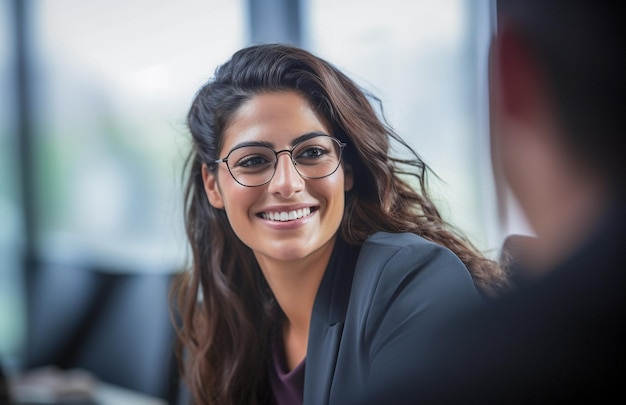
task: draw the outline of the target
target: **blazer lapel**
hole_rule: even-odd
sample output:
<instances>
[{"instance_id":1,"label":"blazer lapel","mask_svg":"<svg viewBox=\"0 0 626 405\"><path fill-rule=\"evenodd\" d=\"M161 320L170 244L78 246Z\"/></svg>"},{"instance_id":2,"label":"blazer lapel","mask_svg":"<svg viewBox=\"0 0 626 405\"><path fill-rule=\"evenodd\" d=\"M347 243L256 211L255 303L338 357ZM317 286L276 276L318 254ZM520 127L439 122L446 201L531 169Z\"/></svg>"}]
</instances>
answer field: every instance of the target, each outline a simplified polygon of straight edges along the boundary
<instances>
[{"instance_id":1,"label":"blazer lapel","mask_svg":"<svg viewBox=\"0 0 626 405\"><path fill-rule=\"evenodd\" d=\"M332 256L321 283L315 301L311 320L305 368L304 399L304 405L312 405L327 404L329 400L333 378L341 340L356 258L358 254L358 248L351 247L343 242L338 238Z\"/></svg>"},{"instance_id":2,"label":"blazer lapel","mask_svg":"<svg viewBox=\"0 0 626 405\"><path fill-rule=\"evenodd\" d=\"M330 390L338 353L339 345L343 329L343 323L338 323L316 331L316 333L311 333L309 339L309 346L305 367L304 405L328 404L329 400ZM316 347L310 348L311 343Z\"/></svg>"}]
</instances>

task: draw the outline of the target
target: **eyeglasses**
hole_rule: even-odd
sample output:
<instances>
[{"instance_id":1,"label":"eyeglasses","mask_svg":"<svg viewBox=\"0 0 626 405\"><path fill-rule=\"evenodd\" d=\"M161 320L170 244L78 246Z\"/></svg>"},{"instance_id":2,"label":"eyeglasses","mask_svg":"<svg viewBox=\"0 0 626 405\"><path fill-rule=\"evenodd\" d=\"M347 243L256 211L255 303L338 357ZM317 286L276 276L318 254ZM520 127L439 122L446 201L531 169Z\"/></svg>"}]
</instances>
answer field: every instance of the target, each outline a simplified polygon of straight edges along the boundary
<instances>
[{"instance_id":1,"label":"eyeglasses","mask_svg":"<svg viewBox=\"0 0 626 405\"><path fill-rule=\"evenodd\" d=\"M212 163L225 163L233 179L243 186L256 187L268 183L273 177L275 173L279 154L288 153L296 170L303 178L314 179L326 177L334 173L340 165L343 150L346 144L329 135L317 135L297 143L291 150L275 151L268 147L260 145L245 145L232 149L225 158L216 160Z\"/></svg>"}]
</instances>

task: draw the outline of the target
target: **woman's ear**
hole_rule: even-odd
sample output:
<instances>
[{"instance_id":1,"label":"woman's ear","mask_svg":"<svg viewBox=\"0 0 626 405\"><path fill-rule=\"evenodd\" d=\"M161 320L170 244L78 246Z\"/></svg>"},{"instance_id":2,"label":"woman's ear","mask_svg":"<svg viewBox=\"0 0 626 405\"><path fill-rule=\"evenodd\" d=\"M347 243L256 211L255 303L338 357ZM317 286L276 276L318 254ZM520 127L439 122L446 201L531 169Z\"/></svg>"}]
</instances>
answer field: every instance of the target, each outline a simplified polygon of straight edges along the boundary
<instances>
[{"instance_id":1,"label":"woman's ear","mask_svg":"<svg viewBox=\"0 0 626 405\"><path fill-rule=\"evenodd\" d=\"M352 166L348 164L345 164L343 168L344 174L344 189L345 191L349 191L352 189L354 180Z\"/></svg>"},{"instance_id":2,"label":"woman's ear","mask_svg":"<svg viewBox=\"0 0 626 405\"><path fill-rule=\"evenodd\" d=\"M205 192L210 204L215 208L220 209L224 209L224 203L219 188L216 177L216 174L211 172L208 168L206 164L202 164L202 174Z\"/></svg>"}]
</instances>

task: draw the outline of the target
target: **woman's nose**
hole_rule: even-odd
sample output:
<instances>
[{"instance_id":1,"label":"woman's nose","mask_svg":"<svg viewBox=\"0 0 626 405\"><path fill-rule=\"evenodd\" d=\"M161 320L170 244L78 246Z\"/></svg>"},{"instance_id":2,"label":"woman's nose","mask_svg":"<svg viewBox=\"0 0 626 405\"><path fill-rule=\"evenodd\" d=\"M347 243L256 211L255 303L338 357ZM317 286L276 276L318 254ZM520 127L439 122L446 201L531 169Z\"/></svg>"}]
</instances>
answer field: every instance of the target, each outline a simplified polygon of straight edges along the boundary
<instances>
[{"instance_id":1,"label":"woman's nose","mask_svg":"<svg viewBox=\"0 0 626 405\"><path fill-rule=\"evenodd\" d=\"M277 193L285 197L289 197L295 193L304 189L304 179L298 172L295 167L290 154L288 153L282 153L277 156L277 159L275 172L269 184L268 191L272 193Z\"/></svg>"}]
</instances>

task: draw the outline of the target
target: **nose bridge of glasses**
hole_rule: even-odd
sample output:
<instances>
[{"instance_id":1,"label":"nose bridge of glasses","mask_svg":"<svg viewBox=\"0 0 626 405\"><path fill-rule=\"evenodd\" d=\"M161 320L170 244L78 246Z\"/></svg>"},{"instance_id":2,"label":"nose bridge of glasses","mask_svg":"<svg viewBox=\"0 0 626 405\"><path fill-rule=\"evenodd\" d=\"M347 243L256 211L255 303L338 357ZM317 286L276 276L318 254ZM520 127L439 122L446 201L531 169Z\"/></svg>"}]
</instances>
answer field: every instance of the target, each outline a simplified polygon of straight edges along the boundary
<instances>
[{"instance_id":1,"label":"nose bridge of glasses","mask_svg":"<svg viewBox=\"0 0 626 405\"><path fill-rule=\"evenodd\" d=\"M294 166L298 166L293 156L293 150L283 149L285 150L276 151L274 152L276 157L276 160L274 164L275 171L278 165L280 156L283 155L287 155L289 159Z\"/></svg>"},{"instance_id":2,"label":"nose bridge of glasses","mask_svg":"<svg viewBox=\"0 0 626 405\"><path fill-rule=\"evenodd\" d=\"M297 184L301 185L304 180L302 173L300 173L297 163L293 157L293 150L282 150L275 152L276 160L273 173L270 180L276 184L289 184L293 185ZM280 156L285 154L289 161L282 163L281 169L278 168L280 161Z\"/></svg>"},{"instance_id":3,"label":"nose bridge of glasses","mask_svg":"<svg viewBox=\"0 0 626 405\"><path fill-rule=\"evenodd\" d=\"M284 150L275 151L276 158L278 161L278 159L281 154L285 154L289 155L290 159L294 160L293 159L293 150L286 149L282 149Z\"/></svg>"},{"instance_id":4,"label":"nose bridge of glasses","mask_svg":"<svg viewBox=\"0 0 626 405\"><path fill-rule=\"evenodd\" d=\"M287 168L283 167L283 170L295 170L300 178L301 175L297 167L297 163L293 157L293 150L286 150L275 151L276 159L274 166L274 172L272 178L276 175L280 161L281 155L285 155L288 159L289 162Z\"/></svg>"}]
</instances>

